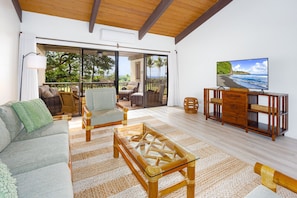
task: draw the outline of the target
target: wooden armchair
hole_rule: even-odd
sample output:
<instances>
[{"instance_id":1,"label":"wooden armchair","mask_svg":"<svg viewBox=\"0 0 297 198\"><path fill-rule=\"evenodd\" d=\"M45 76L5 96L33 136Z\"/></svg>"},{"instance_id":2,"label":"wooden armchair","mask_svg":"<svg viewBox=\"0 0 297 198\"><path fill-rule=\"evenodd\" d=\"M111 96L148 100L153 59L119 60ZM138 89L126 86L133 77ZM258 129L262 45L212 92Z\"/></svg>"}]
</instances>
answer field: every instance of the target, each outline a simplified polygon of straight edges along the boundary
<instances>
[{"instance_id":1,"label":"wooden armchair","mask_svg":"<svg viewBox=\"0 0 297 198\"><path fill-rule=\"evenodd\" d=\"M59 92L59 94L62 106L61 111L61 113L66 114L70 113L73 114L78 114L79 112L79 100L78 96L70 92Z\"/></svg>"},{"instance_id":2,"label":"wooden armchair","mask_svg":"<svg viewBox=\"0 0 297 198\"><path fill-rule=\"evenodd\" d=\"M91 141L91 131L92 129L101 127L121 124L126 125L127 123L127 115L128 109L124 107L117 103L117 98L116 91L114 87L110 87L108 88L100 88L90 89L86 90L85 97L85 104L83 104L82 121L82 128L85 128L86 132L86 141Z\"/></svg>"},{"instance_id":3,"label":"wooden armchair","mask_svg":"<svg viewBox=\"0 0 297 198\"><path fill-rule=\"evenodd\" d=\"M281 197L276 194L277 185L279 185L295 193L297 193L297 180L282 173L266 165L264 165L258 162L254 165L254 172L260 175L261 177L261 185L258 186L248 194L245 198L256 198L260 197L279 198Z\"/></svg>"}]
</instances>

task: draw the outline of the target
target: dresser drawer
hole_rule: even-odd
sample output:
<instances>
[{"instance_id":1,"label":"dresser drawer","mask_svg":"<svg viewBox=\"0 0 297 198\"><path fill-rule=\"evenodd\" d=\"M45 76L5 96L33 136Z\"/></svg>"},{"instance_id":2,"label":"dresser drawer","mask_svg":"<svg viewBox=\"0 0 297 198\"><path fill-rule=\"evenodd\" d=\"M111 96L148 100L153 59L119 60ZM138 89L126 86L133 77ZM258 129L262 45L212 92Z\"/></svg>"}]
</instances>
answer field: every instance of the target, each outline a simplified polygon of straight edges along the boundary
<instances>
[{"instance_id":1,"label":"dresser drawer","mask_svg":"<svg viewBox=\"0 0 297 198\"><path fill-rule=\"evenodd\" d=\"M239 93L235 93L226 91L226 92L223 93L223 99L224 101L230 103L228 102L244 103L245 103L247 95L245 94Z\"/></svg>"},{"instance_id":2,"label":"dresser drawer","mask_svg":"<svg viewBox=\"0 0 297 198\"><path fill-rule=\"evenodd\" d=\"M230 112L239 113L246 112L247 107L248 106L244 104L232 103L224 103L222 107L223 108L223 112Z\"/></svg>"},{"instance_id":3,"label":"dresser drawer","mask_svg":"<svg viewBox=\"0 0 297 198\"><path fill-rule=\"evenodd\" d=\"M227 113L224 113L222 116L222 121L228 123L236 124L239 125L246 126L247 122L246 116L244 116L240 114L236 114L230 113L231 114Z\"/></svg>"}]
</instances>

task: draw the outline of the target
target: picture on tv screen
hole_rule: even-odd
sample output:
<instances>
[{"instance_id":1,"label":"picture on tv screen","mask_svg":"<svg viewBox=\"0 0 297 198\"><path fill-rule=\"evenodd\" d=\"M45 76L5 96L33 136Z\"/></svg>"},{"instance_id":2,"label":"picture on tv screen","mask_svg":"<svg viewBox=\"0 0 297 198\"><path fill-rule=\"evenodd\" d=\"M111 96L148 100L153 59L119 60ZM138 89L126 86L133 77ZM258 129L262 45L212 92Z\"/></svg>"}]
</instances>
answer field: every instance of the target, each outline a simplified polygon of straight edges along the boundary
<instances>
[{"instance_id":1,"label":"picture on tv screen","mask_svg":"<svg viewBox=\"0 0 297 198\"><path fill-rule=\"evenodd\" d=\"M268 90L268 58L258 58L254 59L237 60L227 61L223 61L217 62L217 86L221 87L238 88L257 89L264 90Z\"/></svg>"}]
</instances>

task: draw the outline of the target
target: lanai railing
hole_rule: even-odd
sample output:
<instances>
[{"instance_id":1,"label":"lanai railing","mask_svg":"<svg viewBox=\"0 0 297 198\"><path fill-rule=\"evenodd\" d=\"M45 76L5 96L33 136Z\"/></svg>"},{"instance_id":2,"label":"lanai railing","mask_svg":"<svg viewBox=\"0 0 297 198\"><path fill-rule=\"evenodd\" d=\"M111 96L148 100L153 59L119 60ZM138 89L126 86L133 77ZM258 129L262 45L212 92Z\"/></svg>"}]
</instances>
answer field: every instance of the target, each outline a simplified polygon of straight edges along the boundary
<instances>
[{"instance_id":1,"label":"lanai railing","mask_svg":"<svg viewBox=\"0 0 297 198\"><path fill-rule=\"evenodd\" d=\"M106 87L110 87L114 86L114 83L112 82L85 82L81 83L77 82L47 82L42 84L47 85L51 86L49 87L54 87L58 88L59 91L71 92L71 88L72 86L76 86L81 90L83 90L83 92L88 89L93 88Z\"/></svg>"}]
</instances>

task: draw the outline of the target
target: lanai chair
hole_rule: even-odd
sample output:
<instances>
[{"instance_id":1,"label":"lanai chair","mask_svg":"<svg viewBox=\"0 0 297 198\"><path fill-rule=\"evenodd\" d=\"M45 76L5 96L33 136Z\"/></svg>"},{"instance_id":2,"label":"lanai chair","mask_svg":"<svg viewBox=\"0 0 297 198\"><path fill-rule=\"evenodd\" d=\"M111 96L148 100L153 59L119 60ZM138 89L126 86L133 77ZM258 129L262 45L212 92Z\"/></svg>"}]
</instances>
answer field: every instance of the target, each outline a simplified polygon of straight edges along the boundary
<instances>
[{"instance_id":1,"label":"lanai chair","mask_svg":"<svg viewBox=\"0 0 297 198\"><path fill-rule=\"evenodd\" d=\"M61 112L61 113L66 114L70 113L73 114L78 114L79 112L79 99L76 95L71 92L59 92L60 100L62 105Z\"/></svg>"},{"instance_id":2,"label":"lanai chair","mask_svg":"<svg viewBox=\"0 0 297 198\"><path fill-rule=\"evenodd\" d=\"M126 125L127 123L127 115L128 109L124 107L117 103L117 98L116 91L114 87L109 87L107 88L101 88L87 89L85 93L85 104L83 104L82 124L82 128L85 128L86 132L86 140L87 142L91 140L91 130L95 128L121 124Z\"/></svg>"},{"instance_id":3,"label":"lanai chair","mask_svg":"<svg viewBox=\"0 0 297 198\"><path fill-rule=\"evenodd\" d=\"M129 82L127 86L123 87L120 91L119 89L119 99L127 99L129 102L131 94L138 92L139 86L139 82L136 82L132 81L130 82Z\"/></svg>"},{"instance_id":4,"label":"lanai chair","mask_svg":"<svg viewBox=\"0 0 297 198\"><path fill-rule=\"evenodd\" d=\"M158 89L157 89L154 91L147 91L147 101L149 106L159 106L163 104L163 98L165 89L165 85L164 84L160 84Z\"/></svg>"}]
</instances>

